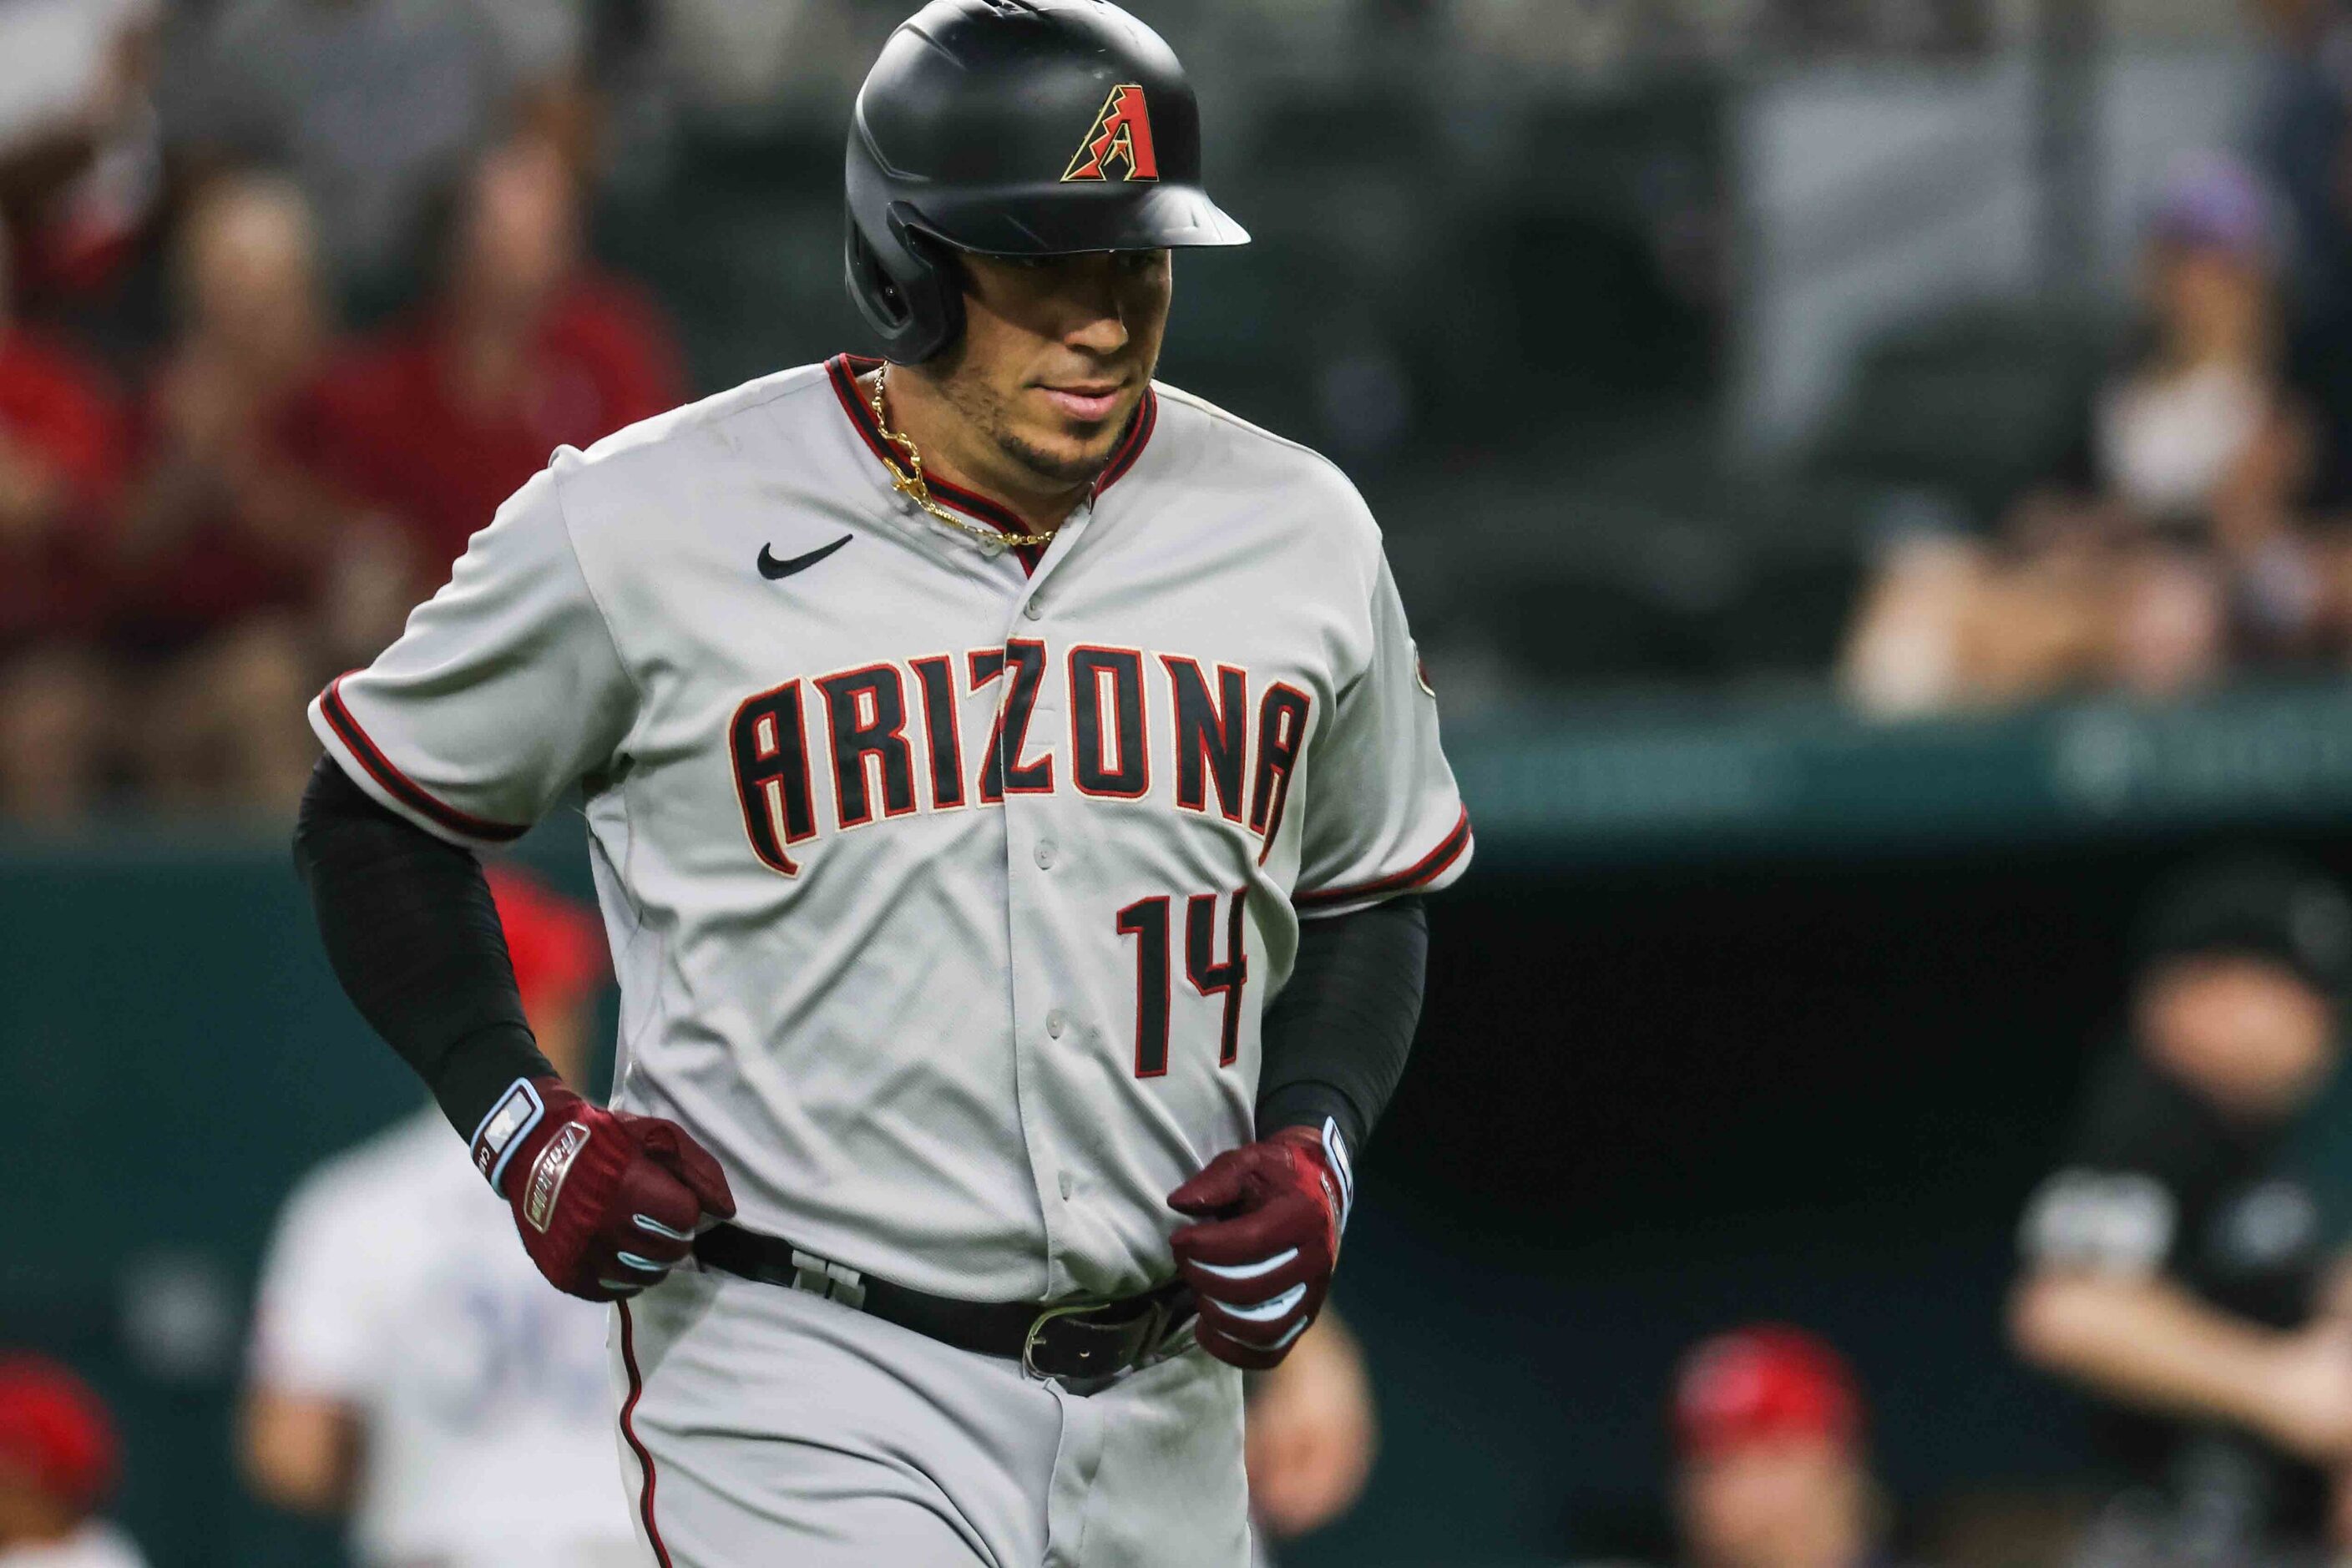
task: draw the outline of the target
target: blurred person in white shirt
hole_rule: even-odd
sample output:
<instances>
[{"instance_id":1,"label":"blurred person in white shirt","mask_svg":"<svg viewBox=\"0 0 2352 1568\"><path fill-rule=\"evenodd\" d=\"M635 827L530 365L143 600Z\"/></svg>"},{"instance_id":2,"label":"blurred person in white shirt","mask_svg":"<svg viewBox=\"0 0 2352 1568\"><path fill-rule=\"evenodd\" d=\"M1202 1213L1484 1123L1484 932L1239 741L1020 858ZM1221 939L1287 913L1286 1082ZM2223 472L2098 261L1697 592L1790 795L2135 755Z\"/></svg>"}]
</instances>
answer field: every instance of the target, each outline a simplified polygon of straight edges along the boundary
<instances>
[{"instance_id":1,"label":"blurred person in white shirt","mask_svg":"<svg viewBox=\"0 0 2352 1568\"><path fill-rule=\"evenodd\" d=\"M19 1354L0 1359L0 1568L146 1568L145 1560L129 1538L97 1514L113 1486L118 1468L118 1443L110 1420L96 1395L68 1369L40 1358Z\"/></svg>"},{"instance_id":2,"label":"blurred person in white shirt","mask_svg":"<svg viewBox=\"0 0 2352 1568\"><path fill-rule=\"evenodd\" d=\"M512 1238L509 1212L475 1173L465 1150L431 1106L309 1174L288 1201L264 1271L257 1309L242 1442L245 1473L262 1498L299 1512L347 1515L355 1558L368 1568L637 1568L644 1559L629 1516L605 1363L609 1309L550 1291ZM604 937L592 912L508 870L489 873L526 1013L548 1058L573 1082L584 1077L593 1000L606 968Z\"/></svg>"}]
</instances>

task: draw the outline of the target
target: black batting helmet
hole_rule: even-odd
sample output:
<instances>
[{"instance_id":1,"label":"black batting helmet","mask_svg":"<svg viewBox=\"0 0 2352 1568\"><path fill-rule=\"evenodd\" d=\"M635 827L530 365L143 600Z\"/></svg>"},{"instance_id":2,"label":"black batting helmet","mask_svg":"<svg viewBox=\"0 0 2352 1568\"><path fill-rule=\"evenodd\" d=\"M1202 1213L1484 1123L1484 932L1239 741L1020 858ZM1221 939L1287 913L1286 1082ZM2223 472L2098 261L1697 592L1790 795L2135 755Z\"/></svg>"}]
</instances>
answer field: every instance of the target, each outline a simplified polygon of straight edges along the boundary
<instances>
[{"instance_id":1,"label":"black batting helmet","mask_svg":"<svg viewBox=\"0 0 2352 1568\"><path fill-rule=\"evenodd\" d=\"M1153 31L1108 0L935 0L894 32L858 93L846 153L848 289L894 362L919 363L946 350L962 332L962 289L949 251L1021 257L1246 244L1249 236L1210 200L1202 185L1198 102L1175 55Z\"/></svg>"}]
</instances>

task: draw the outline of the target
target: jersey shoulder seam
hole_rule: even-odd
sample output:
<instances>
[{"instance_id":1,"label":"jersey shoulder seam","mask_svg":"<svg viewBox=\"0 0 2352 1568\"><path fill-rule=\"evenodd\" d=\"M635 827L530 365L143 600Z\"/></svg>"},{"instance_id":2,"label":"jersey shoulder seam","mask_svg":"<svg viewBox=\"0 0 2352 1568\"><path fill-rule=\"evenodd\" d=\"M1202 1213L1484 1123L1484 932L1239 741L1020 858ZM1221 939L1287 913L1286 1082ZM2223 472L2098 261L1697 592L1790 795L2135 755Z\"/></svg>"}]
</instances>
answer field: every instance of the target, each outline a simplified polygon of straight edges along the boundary
<instances>
[{"instance_id":1,"label":"jersey shoulder seam","mask_svg":"<svg viewBox=\"0 0 2352 1568\"><path fill-rule=\"evenodd\" d=\"M1385 535L1375 514L1350 477L1330 458L1302 442L1271 432L1194 394L1157 382L1154 386L1162 397L1244 436L1305 458L1337 482L1353 504L1356 521L1364 531L1355 534L1359 561L1366 571L1368 590L1375 588L1385 553Z\"/></svg>"},{"instance_id":2,"label":"jersey shoulder seam","mask_svg":"<svg viewBox=\"0 0 2352 1568\"><path fill-rule=\"evenodd\" d=\"M1331 458L1307 445L1269 431L1194 394L1160 383L1154 383L1160 396L1195 411L1213 422L1226 425L1242 434L1305 457L1337 479L1355 503L1360 518L1369 531L1369 560L1358 557L1367 568L1366 602L1368 608L1378 595L1380 576L1385 566L1385 535L1375 514L1350 477Z\"/></svg>"},{"instance_id":3,"label":"jersey shoulder seam","mask_svg":"<svg viewBox=\"0 0 2352 1568\"><path fill-rule=\"evenodd\" d=\"M621 647L607 608L580 553L564 492L568 477L551 463L549 471L554 504L563 540L615 662L635 700L636 714L632 716L631 731L646 710L647 700L643 685ZM723 411L704 407L729 395L726 392L671 413L687 415L679 423L688 427L705 427L760 410L812 387L828 384L824 375L800 374L824 368L820 365L780 373L773 380L782 383ZM573 448L573 462L592 464L597 459ZM752 384L744 384L730 391L740 393Z\"/></svg>"},{"instance_id":4,"label":"jersey shoulder seam","mask_svg":"<svg viewBox=\"0 0 2352 1568\"><path fill-rule=\"evenodd\" d=\"M563 541L614 660L635 697L637 713L632 716L631 731L646 706L646 696L641 683L621 650L607 611L580 554L563 494L564 476L550 466L552 496Z\"/></svg>"},{"instance_id":5,"label":"jersey shoulder seam","mask_svg":"<svg viewBox=\"0 0 2352 1568\"><path fill-rule=\"evenodd\" d=\"M814 387L830 387L822 364L797 366L750 381L666 411L601 438L578 454L591 469L631 453L660 448L685 432L711 429L756 414ZM667 421L669 426L657 437L647 439L629 439L646 426Z\"/></svg>"},{"instance_id":6,"label":"jersey shoulder seam","mask_svg":"<svg viewBox=\"0 0 2352 1568\"><path fill-rule=\"evenodd\" d=\"M1337 463L1317 449L1295 439L1276 434L1239 416L1203 397L1161 382L1153 384L1161 397L1194 410L1213 422L1229 426L1241 433L1308 458L1346 484L1350 493L1360 497L1352 480Z\"/></svg>"}]
</instances>

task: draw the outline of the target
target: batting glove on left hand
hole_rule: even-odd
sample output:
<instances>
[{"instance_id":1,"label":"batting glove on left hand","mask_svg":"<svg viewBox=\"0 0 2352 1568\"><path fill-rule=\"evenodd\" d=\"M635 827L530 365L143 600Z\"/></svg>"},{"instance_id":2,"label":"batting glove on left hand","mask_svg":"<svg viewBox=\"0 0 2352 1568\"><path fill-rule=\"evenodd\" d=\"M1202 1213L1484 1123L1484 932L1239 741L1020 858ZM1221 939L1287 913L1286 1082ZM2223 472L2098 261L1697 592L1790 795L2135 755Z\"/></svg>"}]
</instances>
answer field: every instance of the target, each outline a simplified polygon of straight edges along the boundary
<instances>
[{"instance_id":1,"label":"batting glove on left hand","mask_svg":"<svg viewBox=\"0 0 2352 1568\"><path fill-rule=\"evenodd\" d=\"M1352 1176L1345 1142L1335 1122L1327 1121L1322 1131L1297 1126L1216 1157L1201 1173L1169 1195L1170 1206L1199 1222L1177 1230L1171 1240L1181 1275L1195 1292L1199 1311L1196 1340L1212 1356L1247 1371L1265 1371L1279 1363L1317 1315L1325 1300L1352 1198Z\"/></svg>"},{"instance_id":2,"label":"batting glove on left hand","mask_svg":"<svg viewBox=\"0 0 2352 1568\"><path fill-rule=\"evenodd\" d=\"M599 1301L624 1300L661 1280L687 1254L705 1215L730 1220L737 1210L722 1167L685 1131L671 1121L595 1108L554 1077L517 1081L474 1139L477 1165L509 1202L525 1248L546 1279L567 1294Z\"/></svg>"}]
</instances>

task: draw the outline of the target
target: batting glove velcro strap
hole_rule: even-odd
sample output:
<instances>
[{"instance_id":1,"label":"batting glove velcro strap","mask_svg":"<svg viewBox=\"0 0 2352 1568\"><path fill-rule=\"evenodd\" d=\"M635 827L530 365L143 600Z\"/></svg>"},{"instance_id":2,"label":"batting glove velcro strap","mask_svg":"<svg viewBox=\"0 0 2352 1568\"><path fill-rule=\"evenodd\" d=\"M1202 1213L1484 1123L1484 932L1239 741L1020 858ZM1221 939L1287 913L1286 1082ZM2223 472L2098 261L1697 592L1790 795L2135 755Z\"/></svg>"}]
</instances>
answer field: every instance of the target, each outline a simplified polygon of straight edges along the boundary
<instances>
[{"instance_id":1,"label":"batting glove velcro strap","mask_svg":"<svg viewBox=\"0 0 2352 1568\"><path fill-rule=\"evenodd\" d=\"M1171 1207L1196 1221L1174 1232L1171 1244L1181 1276L1193 1289L1198 1304L1196 1339L1213 1356L1245 1370L1263 1371L1278 1364L1321 1309L1337 1260L1342 1227L1353 1194L1344 1142L1334 1125L1322 1131L1297 1126L1220 1156L1168 1197Z\"/></svg>"},{"instance_id":2,"label":"batting glove velcro strap","mask_svg":"<svg viewBox=\"0 0 2352 1568\"><path fill-rule=\"evenodd\" d=\"M728 1220L737 1212L724 1171L690 1136L672 1121L593 1107L554 1077L518 1081L477 1134L475 1157L509 1203L526 1249L542 1274L562 1291L593 1300L624 1300L659 1281L688 1253L695 1232L708 1218ZM499 1130L502 1115L518 1125L506 1131L501 1148L487 1152L486 1136Z\"/></svg>"}]
</instances>

